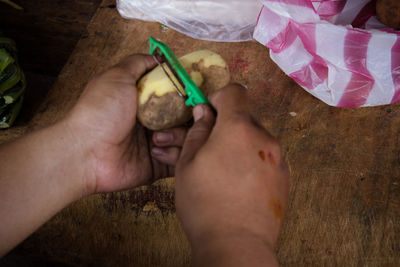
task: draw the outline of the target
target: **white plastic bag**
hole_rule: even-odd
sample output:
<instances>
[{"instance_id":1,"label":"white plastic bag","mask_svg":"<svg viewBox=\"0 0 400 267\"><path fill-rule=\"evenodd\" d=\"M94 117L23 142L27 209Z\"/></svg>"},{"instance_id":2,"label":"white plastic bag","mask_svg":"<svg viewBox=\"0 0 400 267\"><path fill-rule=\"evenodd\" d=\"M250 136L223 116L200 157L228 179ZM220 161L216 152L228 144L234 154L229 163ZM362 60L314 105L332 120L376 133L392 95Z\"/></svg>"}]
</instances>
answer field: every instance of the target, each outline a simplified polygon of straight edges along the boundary
<instances>
[{"instance_id":1,"label":"white plastic bag","mask_svg":"<svg viewBox=\"0 0 400 267\"><path fill-rule=\"evenodd\" d=\"M138 19L148 21L156 21L194 38L206 40L231 42L251 40L257 20L258 15L261 9L262 5L259 0L117 0L117 8L122 17L130 19Z\"/></svg>"},{"instance_id":2,"label":"white plastic bag","mask_svg":"<svg viewBox=\"0 0 400 267\"><path fill-rule=\"evenodd\" d=\"M284 72L292 78L307 91L328 104L333 106L354 108L353 107L373 106L400 102L400 32L389 29L378 21L375 15L375 1L365 0L262 0L263 6L254 35L255 39L270 48L270 56L280 67Z\"/></svg>"}]
</instances>

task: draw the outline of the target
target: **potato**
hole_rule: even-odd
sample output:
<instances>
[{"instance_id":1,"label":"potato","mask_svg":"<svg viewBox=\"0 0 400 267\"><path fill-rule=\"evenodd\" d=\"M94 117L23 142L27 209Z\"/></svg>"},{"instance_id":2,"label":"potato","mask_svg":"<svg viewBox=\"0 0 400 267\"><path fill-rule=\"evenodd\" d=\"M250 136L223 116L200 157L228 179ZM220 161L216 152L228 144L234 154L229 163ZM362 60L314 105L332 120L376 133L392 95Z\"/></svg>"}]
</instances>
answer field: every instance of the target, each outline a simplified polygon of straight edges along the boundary
<instances>
[{"instance_id":1,"label":"potato","mask_svg":"<svg viewBox=\"0 0 400 267\"><path fill-rule=\"evenodd\" d=\"M377 13L378 17L382 23L394 29L400 29L400 1L398 0L378 0L376 6Z\"/></svg>"},{"instance_id":2,"label":"potato","mask_svg":"<svg viewBox=\"0 0 400 267\"><path fill-rule=\"evenodd\" d=\"M187 107L183 98L179 96L173 84L164 72L160 66L159 66L144 76L138 83L138 117L141 123L149 129L156 131L172 128L183 124L190 120L192 116L192 111L191 107ZM184 68L196 84L203 92L206 95L223 87L229 83L230 76L227 64L220 55L208 50L200 50L178 58ZM179 87L180 85L176 80L175 82ZM170 73L171 78L175 76Z\"/></svg>"}]
</instances>

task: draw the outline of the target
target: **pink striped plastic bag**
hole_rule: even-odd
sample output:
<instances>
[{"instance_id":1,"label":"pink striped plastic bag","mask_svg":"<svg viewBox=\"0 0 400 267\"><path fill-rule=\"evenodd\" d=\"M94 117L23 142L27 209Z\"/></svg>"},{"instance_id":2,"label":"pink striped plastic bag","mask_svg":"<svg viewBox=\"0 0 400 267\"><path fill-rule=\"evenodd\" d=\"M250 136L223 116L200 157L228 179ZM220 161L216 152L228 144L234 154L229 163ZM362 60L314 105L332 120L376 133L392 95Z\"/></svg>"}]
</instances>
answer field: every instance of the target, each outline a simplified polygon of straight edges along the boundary
<instances>
[{"instance_id":1,"label":"pink striped plastic bag","mask_svg":"<svg viewBox=\"0 0 400 267\"><path fill-rule=\"evenodd\" d=\"M364 0L262 0L263 6L254 34L255 39L270 48L270 55L274 62L288 75L307 91L319 99L332 106L351 108L382 105L400 102L400 33L390 29L378 21L375 15L375 7L376 1Z\"/></svg>"}]
</instances>

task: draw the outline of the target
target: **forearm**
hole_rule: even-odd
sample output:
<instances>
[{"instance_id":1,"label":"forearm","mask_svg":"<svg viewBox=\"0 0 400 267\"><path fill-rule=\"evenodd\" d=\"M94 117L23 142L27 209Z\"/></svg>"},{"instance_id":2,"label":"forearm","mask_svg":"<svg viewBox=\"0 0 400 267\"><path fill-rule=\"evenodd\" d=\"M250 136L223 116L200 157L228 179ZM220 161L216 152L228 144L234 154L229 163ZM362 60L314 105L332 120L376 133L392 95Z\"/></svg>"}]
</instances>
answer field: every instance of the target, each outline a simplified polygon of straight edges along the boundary
<instances>
[{"instance_id":1,"label":"forearm","mask_svg":"<svg viewBox=\"0 0 400 267\"><path fill-rule=\"evenodd\" d=\"M67 205L81 197L84 192L84 154L78 144L74 143L73 136L63 122L32 133L13 142L0 146L0 256L6 253L59 211Z\"/></svg>"}]
</instances>

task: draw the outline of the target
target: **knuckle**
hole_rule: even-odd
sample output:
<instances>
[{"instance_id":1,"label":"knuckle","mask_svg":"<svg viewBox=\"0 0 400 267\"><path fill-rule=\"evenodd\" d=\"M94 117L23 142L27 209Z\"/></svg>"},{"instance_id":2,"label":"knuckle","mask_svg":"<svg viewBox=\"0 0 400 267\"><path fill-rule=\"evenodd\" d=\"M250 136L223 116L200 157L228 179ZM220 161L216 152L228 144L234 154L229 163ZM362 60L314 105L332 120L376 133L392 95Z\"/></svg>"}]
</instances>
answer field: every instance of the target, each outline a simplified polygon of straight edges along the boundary
<instances>
[{"instance_id":1,"label":"knuckle","mask_svg":"<svg viewBox=\"0 0 400 267\"><path fill-rule=\"evenodd\" d=\"M105 73L109 76L115 78L124 77L128 74L129 74L127 70L123 67L119 65L115 66Z\"/></svg>"},{"instance_id":2,"label":"knuckle","mask_svg":"<svg viewBox=\"0 0 400 267\"><path fill-rule=\"evenodd\" d=\"M89 82L89 84L96 84L100 82L100 83L107 77L108 73L111 70L105 70L105 71L98 73L94 74L91 78Z\"/></svg>"},{"instance_id":3,"label":"knuckle","mask_svg":"<svg viewBox=\"0 0 400 267\"><path fill-rule=\"evenodd\" d=\"M231 138L242 140L243 140L243 145L252 143L256 141L255 137L257 136L253 126L251 124L244 120L239 120L232 124L228 127L226 127L225 131L227 131L227 136L231 136Z\"/></svg>"},{"instance_id":4,"label":"knuckle","mask_svg":"<svg viewBox=\"0 0 400 267\"><path fill-rule=\"evenodd\" d=\"M134 82L129 74L127 70L122 67L115 66L101 74L96 75L91 81L90 83L93 85L98 86L108 86L111 88L117 89L120 91L132 90L132 87L134 87Z\"/></svg>"},{"instance_id":5,"label":"knuckle","mask_svg":"<svg viewBox=\"0 0 400 267\"><path fill-rule=\"evenodd\" d=\"M282 157L282 153L280 144L279 143L276 139L273 139L269 141L268 146L269 146L269 150L270 150L272 154L276 156L276 158L280 158Z\"/></svg>"},{"instance_id":6,"label":"knuckle","mask_svg":"<svg viewBox=\"0 0 400 267\"><path fill-rule=\"evenodd\" d=\"M220 90L218 91L225 92L232 92L230 91L235 90L242 91L240 90L246 91L246 88L242 85L238 83L231 83L227 85Z\"/></svg>"},{"instance_id":7,"label":"knuckle","mask_svg":"<svg viewBox=\"0 0 400 267\"><path fill-rule=\"evenodd\" d=\"M127 72L123 67L117 66L115 66L110 69L105 71L105 72L98 74L97 74L93 77L92 82L102 82L112 80L110 81L125 79L123 78L127 77Z\"/></svg>"},{"instance_id":8,"label":"knuckle","mask_svg":"<svg viewBox=\"0 0 400 267\"><path fill-rule=\"evenodd\" d=\"M226 87L233 89L233 88L237 90L241 90L245 91L247 90L245 86L241 84L237 83L231 83Z\"/></svg>"},{"instance_id":9,"label":"knuckle","mask_svg":"<svg viewBox=\"0 0 400 267\"><path fill-rule=\"evenodd\" d=\"M141 57L140 56L139 54L134 54L130 55L122 59L117 65L122 66L128 64L130 63L128 62L134 62L139 61L137 60Z\"/></svg>"},{"instance_id":10,"label":"knuckle","mask_svg":"<svg viewBox=\"0 0 400 267\"><path fill-rule=\"evenodd\" d=\"M211 103L217 104L219 102L219 98L224 94L225 90L226 87L223 88L218 90L210 93L208 96L208 100L209 99Z\"/></svg>"},{"instance_id":11,"label":"knuckle","mask_svg":"<svg viewBox=\"0 0 400 267\"><path fill-rule=\"evenodd\" d=\"M269 137L269 140L266 146L266 147L273 158L275 162L280 163L278 164L282 166L285 164L282 153L281 147L279 143L274 139L270 139Z\"/></svg>"},{"instance_id":12,"label":"knuckle","mask_svg":"<svg viewBox=\"0 0 400 267\"><path fill-rule=\"evenodd\" d=\"M212 116L211 117L211 112L209 113L208 114L206 110L206 113L204 117L198 121L193 125L192 129L204 129L208 130L213 127L214 121L214 120Z\"/></svg>"},{"instance_id":13,"label":"knuckle","mask_svg":"<svg viewBox=\"0 0 400 267\"><path fill-rule=\"evenodd\" d=\"M229 131L235 131L235 136L240 137L241 140L247 140L250 142L260 142L274 157L278 162L282 157L281 147L277 139L270 135L266 130L255 123L253 119L250 114L244 113L237 113L231 117L230 127L228 127Z\"/></svg>"},{"instance_id":14,"label":"knuckle","mask_svg":"<svg viewBox=\"0 0 400 267\"><path fill-rule=\"evenodd\" d=\"M209 131L210 127L204 122L203 122L196 124L191 130L189 136L188 134L187 138L189 142L192 140L197 140L198 138L203 136L209 133L210 129Z\"/></svg>"},{"instance_id":15,"label":"knuckle","mask_svg":"<svg viewBox=\"0 0 400 267\"><path fill-rule=\"evenodd\" d=\"M253 126L251 122L252 122L251 117L248 113L242 112L234 112L230 117L230 124L232 124L238 130L247 131Z\"/></svg>"}]
</instances>

